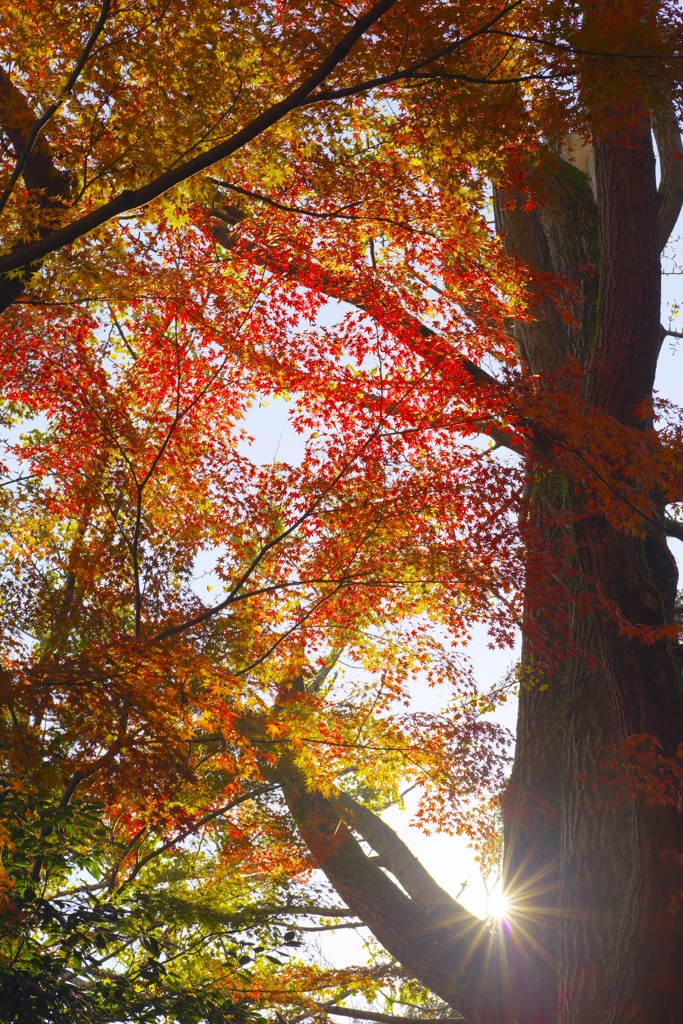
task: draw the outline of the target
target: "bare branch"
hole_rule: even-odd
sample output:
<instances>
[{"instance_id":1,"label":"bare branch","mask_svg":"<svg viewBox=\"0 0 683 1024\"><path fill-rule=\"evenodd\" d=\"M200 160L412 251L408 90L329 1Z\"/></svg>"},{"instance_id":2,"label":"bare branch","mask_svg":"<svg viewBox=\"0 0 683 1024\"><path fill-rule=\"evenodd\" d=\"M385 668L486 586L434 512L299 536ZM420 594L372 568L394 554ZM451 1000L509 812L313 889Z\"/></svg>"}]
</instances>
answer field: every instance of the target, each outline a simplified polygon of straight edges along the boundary
<instances>
[{"instance_id":1,"label":"bare branch","mask_svg":"<svg viewBox=\"0 0 683 1024\"><path fill-rule=\"evenodd\" d=\"M671 101L667 99L660 110L653 119L653 129L659 157L661 176L658 190L659 212L659 228L660 250L665 248L674 229L683 205L683 144L675 110Z\"/></svg>"},{"instance_id":2,"label":"bare branch","mask_svg":"<svg viewBox=\"0 0 683 1024\"><path fill-rule=\"evenodd\" d=\"M464 1020L462 1016L445 1018L396 1016L373 1011L367 1011L328 1004L318 1004L319 1008L330 1014L360 1020L374 1021L380 1024L452 1024Z\"/></svg>"},{"instance_id":3,"label":"bare branch","mask_svg":"<svg viewBox=\"0 0 683 1024\"><path fill-rule=\"evenodd\" d=\"M405 894L364 851L345 823L337 803L318 792L311 792L304 777L292 763L281 759L271 775L279 780L289 809L316 863L339 894L394 958L411 964L411 972L449 1004L456 1006L473 1020L480 1019L482 992L485 1001L488 996L489 959L492 950L488 928L483 922L463 909L456 922L447 923L444 915L435 916L425 907Z\"/></svg>"},{"instance_id":4,"label":"bare branch","mask_svg":"<svg viewBox=\"0 0 683 1024\"><path fill-rule=\"evenodd\" d=\"M663 528L666 535L677 539L683 541L683 523L677 521L668 516L664 516L663 523Z\"/></svg>"},{"instance_id":5,"label":"bare branch","mask_svg":"<svg viewBox=\"0 0 683 1024\"><path fill-rule=\"evenodd\" d=\"M471 920L471 915L463 907L438 885L398 835L377 814L359 803L348 794L342 792L337 794L337 801L346 812L344 819L349 826L366 840L378 855L378 863L389 870L397 879L409 895L432 914L453 923Z\"/></svg>"}]
</instances>

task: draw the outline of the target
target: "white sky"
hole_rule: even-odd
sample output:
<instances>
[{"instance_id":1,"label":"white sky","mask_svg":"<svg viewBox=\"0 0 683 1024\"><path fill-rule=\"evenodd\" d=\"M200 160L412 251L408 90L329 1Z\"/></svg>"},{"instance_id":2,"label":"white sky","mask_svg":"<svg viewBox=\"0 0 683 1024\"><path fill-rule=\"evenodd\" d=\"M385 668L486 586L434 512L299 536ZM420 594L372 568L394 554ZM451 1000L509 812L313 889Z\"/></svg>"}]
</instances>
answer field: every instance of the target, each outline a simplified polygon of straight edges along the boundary
<instances>
[{"instance_id":1,"label":"white sky","mask_svg":"<svg viewBox=\"0 0 683 1024\"><path fill-rule=\"evenodd\" d=\"M439 884L461 902L471 912L483 917L487 914L487 895L474 856L465 839L457 836L433 835L428 837L409 824L417 801L414 793L407 797L404 812L394 807L385 812L384 817L404 840ZM255 438L249 452L257 462L268 463L274 460L300 462L303 450L302 442L288 421L288 405L282 400L271 400L268 404L251 410L244 425ZM485 629L474 630L472 641L466 652L471 659L476 678L481 688L487 689L502 681L516 660L516 651L489 649ZM656 389L660 396L683 405L683 340L673 345L673 339L665 339L658 368ZM321 956L337 967L364 960L361 934L346 930L322 934L317 943ZM662 324L669 326L671 309L683 304L683 275L663 277ZM493 714L495 719L514 731L516 719L516 701L511 700ZM416 707L434 708L436 697L417 679L414 696ZM683 544L672 540L671 547L678 560L683 580ZM670 324L674 329L683 330L683 314ZM683 218L676 233L683 234ZM675 263L669 262L666 267L675 267Z\"/></svg>"}]
</instances>

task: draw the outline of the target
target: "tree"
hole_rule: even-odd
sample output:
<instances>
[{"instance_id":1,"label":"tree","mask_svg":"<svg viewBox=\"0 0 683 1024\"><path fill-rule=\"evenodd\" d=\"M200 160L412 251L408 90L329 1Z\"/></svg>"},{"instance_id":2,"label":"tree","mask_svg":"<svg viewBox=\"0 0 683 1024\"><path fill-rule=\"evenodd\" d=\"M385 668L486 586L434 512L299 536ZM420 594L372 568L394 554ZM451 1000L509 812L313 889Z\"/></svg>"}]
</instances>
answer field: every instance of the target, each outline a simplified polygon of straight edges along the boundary
<instances>
[{"instance_id":1,"label":"tree","mask_svg":"<svg viewBox=\"0 0 683 1024\"><path fill-rule=\"evenodd\" d=\"M155 860L156 877L140 885L132 872L127 885L113 885L111 877L99 886L103 854L116 843L116 827L102 827L101 804L75 801L57 810L49 802L17 789L3 794L3 817L14 853L10 868L17 882L11 903L5 898L4 942L12 946L15 957L3 957L0 981L5 1021L104 1021L177 1019L191 1021L262 1020L247 996L229 998L220 982L229 979L233 986L250 982L248 966L264 949L238 935L251 924L249 912L235 913L234 893L225 879L212 886L210 906L196 884L202 877L202 856L193 850L165 865L163 849ZM48 894L37 878L32 889L26 870L38 858L47 865L46 872L62 885ZM69 887L68 876L75 866L90 873L96 881ZM217 977L208 981L202 960L214 960ZM260 912L261 933L268 932L267 913ZM127 843L118 843L119 860L125 858Z\"/></svg>"},{"instance_id":2,"label":"tree","mask_svg":"<svg viewBox=\"0 0 683 1024\"><path fill-rule=\"evenodd\" d=\"M228 862L244 841L285 875L317 863L351 911L416 980L473 1022L679 1021L683 1002L681 917L671 910L681 885L680 744L683 740L675 565L665 538L678 535L680 420L652 397L662 331L659 320L660 258L683 204L683 154L677 121L680 16L674 5L634 3L429 6L377 4L344 31L344 10L228 8L218 34L214 10L199 8L182 40L175 28L184 8L100 8L86 42L72 29L82 7L59 6L56 67L69 81L55 90L49 62L28 43L4 85L8 188L2 352L7 423L41 417L22 443L9 437L11 462L21 467L6 497L6 731L15 746L10 768L33 795L67 810L77 790L103 801L105 822L127 821L125 866L151 841L180 845L221 807L249 791L249 829L236 817L221 835ZM460 641L473 621L486 621L501 644L521 624L520 711L514 766L505 793L504 875L513 908L508 930L484 927L438 887L375 812L394 798L405 776L422 778L424 819L494 837L471 803L484 807L501 780L500 736L479 714L490 703L444 655L433 624ZM296 396L307 452L300 466L256 470L237 448L240 414L263 393ZM398 715L418 663L457 688L448 717ZM223 599L209 606L189 586L199 551L216 549ZM368 674L355 690L330 679L341 649ZM230 69L235 130L221 139L226 103L216 62ZM15 16L28 41L54 10L39 5ZM329 296L352 309L330 328L314 321ZM38 851L27 868L51 895L49 865ZM484 222L489 182L500 243ZM319 69L268 108L312 61ZM253 785L282 792L286 806L251 792ZM186 84L207 68L201 98ZM662 172L657 188L653 132Z\"/></svg>"}]
</instances>

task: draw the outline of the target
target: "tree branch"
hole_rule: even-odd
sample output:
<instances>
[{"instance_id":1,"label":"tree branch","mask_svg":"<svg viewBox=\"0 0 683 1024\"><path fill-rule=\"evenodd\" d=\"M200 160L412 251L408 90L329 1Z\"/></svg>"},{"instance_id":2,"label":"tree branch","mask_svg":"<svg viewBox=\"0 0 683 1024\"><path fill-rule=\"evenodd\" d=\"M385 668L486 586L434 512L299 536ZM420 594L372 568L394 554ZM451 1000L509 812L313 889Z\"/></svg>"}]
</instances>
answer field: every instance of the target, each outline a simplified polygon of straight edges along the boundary
<instances>
[{"instance_id":1,"label":"tree branch","mask_svg":"<svg viewBox=\"0 0 683 1024\"><path fill-rule=\"evenodd\" d=\"M266 914L275 916L280 915L323 917L341 917L356 916L353 911L346 907L327 907L316 905L307 906L303 905L284 905L280 907L270 907L266 906L258 908L260 912Z\"/></svg>"},{"instance_id":2,"label":"tree branch","mask_svg":"<svg viewBox=\"0 0 683 1024\"><path fill-rule=\"evenodd\" d=\"M422 78L431 81L440 79L459 80L474 84L508 84L517 83L528 78L537 76L517 76L513 78L492 81L485 76L477 77L459 73L439 72L425 73L421 70L438 61L450 56L469 42L489 32L493 26L520 5L525 0L516 0L506 6L483 25L416 63L387 75L331 91L313 94L306 105L343 98L396 82L408 83Z\"/></svg>"},{"instance_id":3,"label":"tree branch","mask_svg":"<svg viewBox=\"0 0 683 1024\"><path fill-rule=\"evenodd\" d=\"M335 931L341 929L356 929L360 927L364 927L363 922L357 920L348 922L336 923L328 925L308 926L297 926L297 930L301 932L312 933L319 933L329 931Z\"/></svg>"},{"instance_id":4,"label":"tree branch","mask_svg":"<svg viewBox=\"0 0 683 1024\"><path fill-rule=\"evenodd\" d=\"M27 149L31 127L36 119L23 93L12 83L8 74L0 66L0 128L9 139L19 161L24 153L28 153L23 165L23 177L26 187L40 208L53 210L63 206L69 190L70 177L57 168L50 147L44 139L37 136L32 145ZM0 313L4 310L22 294L30 277L40 269L40 261L34 262L28 260L20 263L18 269L22 272L14 276L0 278ZM15 252L23 247L17 246L11 252Z\"/></svg>"},{"instance_id":5,"label":"tree branch","mask_svg":"<svg viewBox=\"0 0 683 1024\"><path fill-rule=\"evenodd\" d=\"M360 804L347 793L339 792L336 797L337 803L347 812L344 816L346 823L372 847L379 856L378 863L389 870L397 879L410 897L436 917L441 918L450 923L470 923L472 915L439 886L394 830L370 809Z\"/></svg>"},{"instance_id":6,"label":"tree branch","mask_svg":"<svg viewBox=\"0 0 683 1024\"><path fill-rule=\"evenodd\" d=\"M660 182L658 190L659 212L659 230L660 250L664 249L674 229L683 205L683 145L675 110L671 100L667 99L660 110L653 119L653 128L660 164Z\"/></svg>"},{"instance_id":7,"label":"tree branch","mask_svg":"<svg viewBox=\"0 0 683 1024\"><path fill-rule=\"evenodd\" d=\"M354 294L354 284L342 277L336 278L315 264L314 284L307 282L307 287L315 289L329 297L345 303L367 314L381 324L383 320L361 295ZM506 386L473 361L457 354L451 354L451 358L475 384L490 386L500 393ZM511 433L496 424L483 421L476 428L493 440L496 448L504 447L519 454L526 454L524 446L518 443ZM438 333L411 314L403 310L399 321L400 325L413 332L415 336L445 347L447 343ZM267 252L259 251L256 256L258 264L277 276L296 281L301 275L302 268L293 263L283 266ZM265 201L270 205L280 206L269 198L259 194L236 188L240 192L253 198ZM416 351L428 358L442 358L432 347L420 349L416 343ZM381 304L386 311L392 307L391 299ZM232 188L228 183L212 179L216 184ZM249 244L245 247L253 254L257 246ZM307 212L292 208L290 212ZM289 209L281 205L281 209Z\"/></svg>"},{"instance_id":8,"label":"tree branch","mask_svg":"<svg viewBox=\"0 0 683 1024\"><path fill-rule=\"evenodd\" d=\"M119 754L125 745L127 733L129 713L127 704L119 719L116 738L102 755L93 762L85 767L76 771L65 785L65 789L57 809L64 809L68 806L75 791L81 783L107 765ZM45 858L40 855L35 858L32 867L30 876L33 883L38 881ZM45 839L54 832L54 826L48 822L41 830L40 838Z\"/></svg>"},{"instance_id":9,"label":"tree branch","mask_svg":"<svg viewBox=\"0 0 683 1024\"><path fill-rule=\"evenodd\" d=\"M40 206L49 206L64 199L68 190L68 177L57 169L49 144L36 134L29 147L31 137L38 122L26 98L19 88L13 84L7 72L0 66L0 128L9 139L21 168L26 186L29 192L41 192ZM17 270L31 261L25 259L18 264Z\"/></svg>"},{"instance_id":10,"label":"tree branch","mask_svg":"<svg viewBox=\"0 0 683 1024\"><path fill-rule=\"evenodd\" d=\"M367 1011L327 1004L317 1004L319 1008L324 1010L329 1014L347 1017L354 1019L378 1022L382 1024L454 1024L465 1019L461 1017L438 1018L430 1017L423 1018L391 1015L372 1011Z\"/></svg>"},{"instance_id":11,"label":"tree branch","mask_svg":"<svg viewBox=\"0 0 683 1024\"><path fill-rule=\"evenodd\" d=\"M285 541L319 510L324 500L328 496L379 434L384 424L385 417L381 417L379 422L308 506L297 518L272 539L264 543L252 560L235 581L227 595L222 601L193 618L169 627L155 634L153 640L158 642L199 625L241 600L240 592L270 552ZM350 572L358 551L358 546L348 558L343 573L335 580L331 580L332 590L315 601L301 618L288 630L256 661L239 671L238 675L242 675L252 670L264 661L287 636L291 635L314 611L344 588L356 584L358 575ZM411 395L418 383L437 365L438 361L433 366L426 369L418 380L410 385L396 403L396 407ZM271 588L264 588L259 592L266 592Z\"/></svg>"},{"instance_id":12,"label":"tree branch","mask_svg":"<svg viewBox=\"0 0 683 1024\"><path fill-rule=\"evenodd\" d=\"M99 18L85 45L80 57L76 63L65 85L55 102L49 105L41 117L35 119L26 139L24 146L17 154L17 160L7 186L0 195L0 213L3 211L19 177L27 166L38 138L44 128L70 95L89 57L95 42L103 30L110 12L111 0L103 0Z\"/></svg>"},{"instance_id":13,"label":"tree branch","mask_svg":"<svg viewBox=\"0 0 683 1024\"><path fill-rule=\"evenodd\" d=\"M358 206L358 203L348 203L336 210L326 212L307 209L280 203L272 198L261 193L249 190L228 181L209 177L207 180L218 187L231 191L237 194L263 203L280 211L320 219L336 219L355 220L359 219L356 215L344 214L345 210ZM220 219L233 226L246 217L242 210L238 215L236 208L230 208L231 212L230 216L217 209L210 209L211 215Z\"/></svg>"},{"instance_id":14,"label":"tree branch","mask_svg":"<svg viewBox=\"0 0 683 1024\"><path fill-rule=\"evenodd\" d=\"M663 528L666 535L677 539L683 541L683 523L677 521L668 516L664 516L663 521Z\"/></svg>"},{"instance_id":15,"label":"tree branch","mask_svg":"<svg viewBox=\"0 0 683 1024\"><path fill-rule=\"evenodd\" d=\"M41 260L46 256L77 240L115 217L148 204L179 184L238 151L301 105L310 95L345 59L362 37L398 0L378 0L367 13L358 19L315 70L285 98L273 104L228 139L210 148L203 153L165 172L151 182L134 190L125 190L93 211L39 240L0 257L0 273L5 274Z\"/></svg>"},{"instance_id":16,"label":"tree branch","mask_svg":"<svg viewBox=\"0 0 683 1024\"><path fill-rule=\"evenodd\" d=\"M470 1019L483 1023L494 1020L493 1012L483 1011L482 1000L486 1001L489 990L488 977L492 951L491 937L486 924L463 909L451 923L447 923L444 915L434 915L429 909L405 894L362 849L341 816L339 805L319 793L308 790L305 779L294 765L283 758L273 770L273 777L278 779L290 811L316 863L345 902L374 934L391 955L406 966L412 974L449 1004L457 1007Z\"/></svg>"},{"instance_id":17,"label":"tree branch","mask_svg":"<svg viewBox=\"0 0 683 1024\"><path fill-rule=\"evenodd\" d=\"M136 862L130 874L119 887L120 890L132 882L147 863L166 852L190 836L195 835L200 829L214 821L236 807L273 789L273 783L259 788L236 797L227 804L213 810L205 815L195 823L182 830L177 834L155 848Z\"/></svg>"}]
</instances>

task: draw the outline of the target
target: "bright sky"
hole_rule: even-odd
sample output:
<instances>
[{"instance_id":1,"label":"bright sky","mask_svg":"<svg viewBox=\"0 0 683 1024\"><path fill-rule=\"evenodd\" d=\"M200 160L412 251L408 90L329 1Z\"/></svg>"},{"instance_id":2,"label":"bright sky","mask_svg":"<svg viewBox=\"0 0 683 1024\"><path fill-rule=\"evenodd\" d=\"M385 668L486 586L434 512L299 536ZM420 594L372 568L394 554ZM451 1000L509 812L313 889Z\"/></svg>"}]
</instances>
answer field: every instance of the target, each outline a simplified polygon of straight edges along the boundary
<instances>
[{"instance_id":1,"label":"bright sky","mask_svg":"<svg viewBox=\"0 0 683 1024\"><path fill-rule=\"evenodd\" d=\"M487 894L477 865L465 839L457 836L432 835L428 837L409 824L417 801L412 793L407 797L405 811L392 807L384 815L385 820L396 830L439 884L473 913L483 917L487 915ZM282 400L275 400L251 411L244 425L255 438L250 450L251 457L264 464L274 460L298 462L302 454L302 441L288 422L288 405ZM489 649L485 629L475 631L467 653L471 659L480 688L487 689L502 681L516 660L516 651ZM655 387L661 397L683 405L683 340L677 343L671 338L664 340ZM320 935L319 949L322 956L336 966L363 960L362 937L356 933L344 930ZM683 306L683 273L663 277L662 324L683 331L683 316L669 320L677 304ZM494 713L495 719L514 731L516 718L516 702L512 700ZM416 706L434 708L436 697L417 679L414 694ZM671 547L678 560L683 580L683 544L672 540ZM666 267L676 271L676 260L670 260ZM675 235L683 235L683 219ZM683 255L683 243L677 249Z\"/></svg>"}]
</instances>

